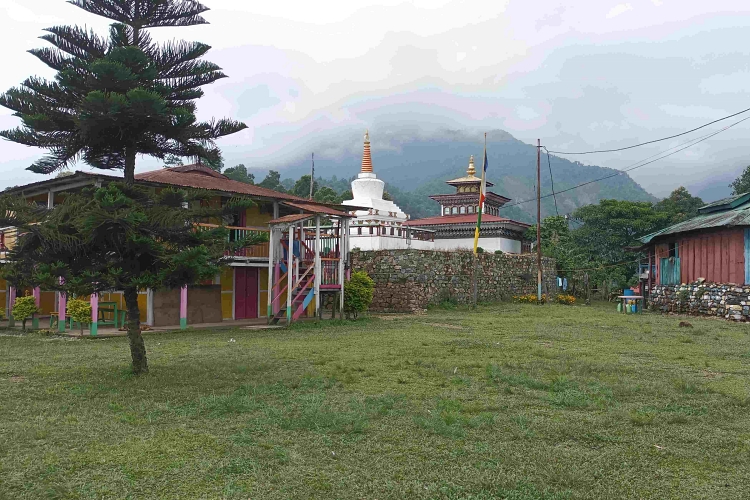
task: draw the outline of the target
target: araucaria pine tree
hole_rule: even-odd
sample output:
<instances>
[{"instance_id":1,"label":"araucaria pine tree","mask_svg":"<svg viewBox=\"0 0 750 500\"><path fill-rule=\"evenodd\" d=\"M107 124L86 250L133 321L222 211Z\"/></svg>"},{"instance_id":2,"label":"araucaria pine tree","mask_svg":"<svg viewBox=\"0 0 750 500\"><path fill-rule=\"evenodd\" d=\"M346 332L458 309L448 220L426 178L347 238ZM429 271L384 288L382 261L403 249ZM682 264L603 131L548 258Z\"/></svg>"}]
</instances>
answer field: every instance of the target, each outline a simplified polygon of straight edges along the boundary
<instances>
[{"instance_id":1,"label":"araucaria pine tree","mask_svg":"<svg viewBox=\"0 0 750 500\"><path fill-rule=\"evenodd\" d=\"M33 76L0 97L0 105L13 110L23 123L19 128L0 132L1 136L18 143L47 149L49 153L28 168L36 173L49 173L66 168L79 159L97 168L124 170L125 183L133 183L137 155L148 155L163 159L168 156L197 157L209 164L219 164L221 155L213 140L246 128L243 123L226 119L209 122L197 122L195 101L204 94L200 87L225 77L217 65L200 59L211 48L204 43L182 41L159 44L152 41L147 29L166 26L189 26L207 23L201 15L208 8L195 0L69 0L71 4L114 21L106 38L74 25L48 28L42 38L54 46L29 51L57 72L53 82Z\"/></svg>"},{"instance_id":2,"label":"araucaria pine tree","mask_svg":"<svg viewBox=\"0 0 750 500\"><path fill-rule=\"evenodd\" d=\"M17 227L20 236L2 268L2 276L19 289L40 286L47 290L64 291L69 297L114 290L123 290L128 315L128 331L133 369L136 374L148 371L145 345L140 330L140 309L138 305L138 291L149 289L173 289L216 277L226 254L260 241L258 236L229 243L227 228L212 225L200 227L198 223L208 220L219 220L239 210L245 210L254 204L250 199L235 199L221 207L209 208L209 191L187 191L170 188L156 192L151 188L112 183L100 188L89 188L67 195L63 201L50 210L38 207L17 196L0 196L0 225Z\"/></svg>"},{"instance_id":3,"label":"araucaria pine tree","mask_svg":"<svg viewBox=\"0 0 750 500\"><path fill-rule=\"evenodd\" d=\"M10 256L16 260L2 271L15 286L43 284L72 293L86 293L108 289L123 290L129 315L128 329L134 373L147 372L146 354L139 323L138 289L180 286L195 282L215 272L225 238L220 234L199 234L191 224L206 215L182 207L189 194L176 191L157 193L134 186L136 155L159 157L193 157L213 166L222 163L215 139L245 129L245 124L227 119L201 123L195 118L196 100L203 95L201 87L226 76L216 64L200 59L211 48L203 43L179 41L159 44L152 41L148 28L206 24L201 14L209 9L195 0L69 0L71 4L114 21L105 37L79 27L59 26L47 29L43 38L54 47L35 49L30 52L57 72L52 82L35 76L0 96L0 105L11 109L22 122L21 127L0 132L0 136L15 142L46 149L48 154L28 167L33 172L49 174L82 161L96 168L124 171L124 184L107 186L87 193L70 196L62 205L42 214L26 209L19 200L2 200L0 216L21 229L17 249Z\"/></svg>"}]
</instances>

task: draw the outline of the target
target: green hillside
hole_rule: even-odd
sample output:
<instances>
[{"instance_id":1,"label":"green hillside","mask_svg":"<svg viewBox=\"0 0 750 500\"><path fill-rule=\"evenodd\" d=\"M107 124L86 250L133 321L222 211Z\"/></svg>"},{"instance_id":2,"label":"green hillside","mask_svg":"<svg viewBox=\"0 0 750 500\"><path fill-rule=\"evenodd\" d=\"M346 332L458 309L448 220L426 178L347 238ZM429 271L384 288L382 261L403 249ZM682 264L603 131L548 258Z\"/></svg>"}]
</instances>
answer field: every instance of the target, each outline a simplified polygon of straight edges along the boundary
<instances>
[{"instance_id":1,"label":"green hillside","mask_svg":"<svg viewBox=\"0 0 750 500\"><path fill-rule=\"evenodd\" d=\"M475 156L477 170L481 170L483 145L474 137L461 132L446 131L426 139L400 140L395 144L380 145L373 139L372 153L375 172L387 185L387 189L403 210L414 219L439 214L439 205L427 197L431 194L450 193L455 189L445 184L447 180L465 175L470 154ZM509 204L535 198L536 162L536 147L520 141L503 131L488 132L488 179L496 185L490 190L512 199ZM625 174L594 183L557 196L559 214L569 213L579 206L595 203L602 199L610 198L635 201L651 201L656 199ZM556 192L578 184L610 175L616 170L571 161L554 156L550 159ZM351 153L337 158L316 157L316 176L322 183L340 191L359 170L362 153ZM524 221L534 221L536 211L535 201L506 208L502 215ZM295 178L308 172L309 166L302 161L298 164L280 166L282 176ZM546 155L542 154L542 195L552 192ZM542 199L543 216L555 214L555 207L553 197Z\"/></svg>"}]
</instances>

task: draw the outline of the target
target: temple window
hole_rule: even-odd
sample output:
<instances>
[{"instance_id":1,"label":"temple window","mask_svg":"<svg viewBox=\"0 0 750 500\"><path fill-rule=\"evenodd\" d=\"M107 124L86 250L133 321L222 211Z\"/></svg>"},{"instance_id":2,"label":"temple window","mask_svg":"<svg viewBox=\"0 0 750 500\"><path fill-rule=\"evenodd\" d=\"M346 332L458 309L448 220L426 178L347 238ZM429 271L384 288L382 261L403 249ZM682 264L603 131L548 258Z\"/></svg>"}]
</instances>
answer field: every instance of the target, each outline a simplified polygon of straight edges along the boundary
<instances>
[{"instance_id":1,"label":"temple window","mask_svg":"<svg viewBox=\"0 0 750 500\"><path fill-rule=\"evenodd\" d=\"M372 225L371 227L370 225L369 230L370 235L372 235L374 232Z\"/></svg>"},{"instance_id":2,"label":"temple window","mask_svg":"<svg viewBox=\"0 0 750 500\"><path fill-rule=\"evenodd\" d=\"M466 214L466 208L465 206L461 206L460 209L460 213L462 214Z\"/></svg>"},{"instance_id":3,"label":"temple window","mask_svg":"<svg viewBox=\"0 0 750 500\"><path fill-rule=\"evenodd\" d=\"M390 235L393 236L394 234L394 229L392 226L390 229Z\"/></svg>"},{"instance_id":4,"label":"temple window","mask_svg":"<svg viewBox=\"0 0 750 500\"><path fill-rule=\"evenodd\" d=\"M452 207L451 209L451 213L454 214L458 214L458 208L456 207Z\"/></svg>"},{"instance_id":5,"label":"temple window","mask_svg":"<svg viewBox=\"0 0 750 500\"><path fill-rule=\"evenodd\" d=\"M444 214L446 215L450 214L450 207L445 207L444 210Z\"/></svg>"},{"instance_id":6,"label":"temple window","mask_svg":"<svg viewBox=\"0 0 750 500\"><path fill-rule=\"evenodd\" d=\"M357 227L357 234L360 235L362 234L362 229L361 227Z\"/></svg>"}]
</instances>

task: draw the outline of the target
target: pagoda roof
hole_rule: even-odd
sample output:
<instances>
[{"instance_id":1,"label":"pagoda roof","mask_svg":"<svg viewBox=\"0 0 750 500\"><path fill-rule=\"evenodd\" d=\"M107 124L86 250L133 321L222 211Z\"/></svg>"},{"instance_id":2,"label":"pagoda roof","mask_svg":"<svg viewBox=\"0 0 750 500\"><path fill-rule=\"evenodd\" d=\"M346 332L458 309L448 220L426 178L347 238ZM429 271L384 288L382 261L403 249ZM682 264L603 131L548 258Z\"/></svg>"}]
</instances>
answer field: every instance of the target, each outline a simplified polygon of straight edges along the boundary
<instances>
[{"instance_id":1,"label":"pagoda roof","mask_svg":"<svg viewBox=\"0 0 750 500\"><path fill-rule=\"evenodd\" d=\"M404 225L413 226L453 225L454 224L476 224L477 218L477 214L463 214L461 215L451 215L437 216L419 219L410 220L404 223ZM491 223L503 223L518 226L524 228L532 227L528 224L510 219L489 214L482 214L482 226Z\"/></svg>"},{"instance_id":2,"label":"pagoda roof","mask_svg":"<svg viewBox=\"0 0 750 500\"><path fill-rule=\"evenodd\" d=\"M481 183L481 178L477 177L473 175L468 175L463 177L451 180L446 181L447 184L452 185L474 184L474 183L478 184ZM492 182L486 180L486 186L495 186Z\"/></svg>"},{"instance_id":3,"label":"pagoda roof","mask_svg":"<svg viewBox=\"0 0 750 500\"><path fill-rule=\"evenodd\" d=\"M479 197L479 192L458 192L456 193L430 195L429 198L439 202L444 201L446 202L455 200L457 203L461 203L465 199L469 198L478 201ZM493 192L486 192L486 200L495 202L502 205L511 201L511 199Z\"/></svg>"}]
</instances>

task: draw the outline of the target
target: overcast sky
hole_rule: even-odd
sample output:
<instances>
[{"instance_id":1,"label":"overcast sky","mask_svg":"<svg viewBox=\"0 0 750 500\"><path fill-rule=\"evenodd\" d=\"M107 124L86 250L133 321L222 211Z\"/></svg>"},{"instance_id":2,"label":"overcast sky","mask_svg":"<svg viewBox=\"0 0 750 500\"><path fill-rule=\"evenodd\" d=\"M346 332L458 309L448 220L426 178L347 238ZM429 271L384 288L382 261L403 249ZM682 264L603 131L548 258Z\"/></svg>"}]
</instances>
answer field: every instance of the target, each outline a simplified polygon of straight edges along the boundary
<instances>
[{"instance_id":1,"label":"overcast sky","mask_svg":"<svg viewBox=\"0 0 750 500\"><path fill-rule=\"evenodd\" d=\"M228 164L242 162L255 168L268 168L322 144L353 148L363 129L370 127L374 149L378 148L378 130L418 129L423 135L444 127L477 130L503 129L531 144L539 137L548 148L571 150L618 147L676 133L748 107L750 3L745 0L456 0L317 0L266 1L206 0L208 26L151 30L156 39L180 38L203 41L214 47L207 58L221 65L230 77L206 88L206 97L199 102L200 117L231 117L245 121L250 129L220 141ZM632 177L654 195L664 196L681 183L709 198L723 193L724 187L750 160L749 121L672 157L632 172ZM43 28L59 24L84 24L102 33L109 23L60 0L0 0L0 42L3 49L0 91L16 85L31 74L51 77L51 71L26 50L46 44L37 38ZM0 144L0 188L44 179L24 170L41 152L2 140ZM579 158L585 162L619 169L682 142L684 138L656 146ZM10 128L18 122L6 109L0 107L0 129ZM139 158L139 170L156 168L156 161ZM694 136L721 128L718 124Z\"/></svg>"}]
</instances>

